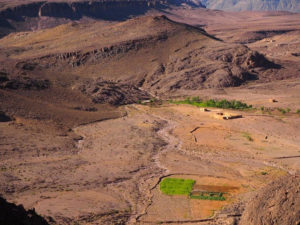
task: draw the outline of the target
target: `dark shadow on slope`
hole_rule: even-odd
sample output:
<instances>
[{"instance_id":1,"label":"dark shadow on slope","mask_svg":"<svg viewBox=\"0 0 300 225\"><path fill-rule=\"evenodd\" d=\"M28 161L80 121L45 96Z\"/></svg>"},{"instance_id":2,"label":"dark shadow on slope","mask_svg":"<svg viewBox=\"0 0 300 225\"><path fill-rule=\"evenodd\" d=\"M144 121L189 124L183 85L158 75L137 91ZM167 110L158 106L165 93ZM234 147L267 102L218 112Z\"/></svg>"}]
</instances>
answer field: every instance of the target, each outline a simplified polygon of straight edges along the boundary
<instances>
[{"instance_id":1,"label":"dark shadow on slope","mask_svg":"<svg viewBox=\"0 0 300 225\"><path fill-rule=\"evenodd\" d=\"M37 214L34 209L26 211L22 205L18 205L18 206L12 203L7 202L4 198L0 197L0 224L3 225L49 225L49 223L42 217Z\"/></svg>"},{"instance_id":2,"label":"dark shadow on slope","mask_svg":"<svg viewBox=\"0 0 300 225\"><path fill-rule=\"evenodd\" d=\"M7 116L4 112L0 111L0 122L8 122L12 120L9 116Z\"/></svg>"},{"instance_id":3,"label":"dark shadow on slope","mask_svg":"<svg viewBox=\"0 0 300 225\"><path fill-rule=\"evenodd\" d=\"M249 68L253 68L260 67L267 69L281 69L282 67L282 66L271 61L267 59L264 55L257 52L254 52L249 58L248 62L247 63L249 67Z\"/></svg>"},{"instance_id":4,"label":"dark shadow on slope","mask_svg":"<svg viewBox=\"0 0 300 225\"><path fill-rule=\"evenodd\" d=\"M172 6L181 6L183 3L192 7L203 7L200 3L198 4L192 1L186 0L187 1L175 0L157 1L137 0L127 1L123 0L113 1L91 1L81 0L83 1L70 2L38 2L19 5L15 7L8 8L0 12L0 19L5 20L9 19L17 21L24 21L24 17L34 17L43 16L61 18L76 20L80 19L83 17L89 17L99 19L115 21L123 21L133 16L142 15L152 9L164 9L169 8Z\"/></svg>"}]
</instances>

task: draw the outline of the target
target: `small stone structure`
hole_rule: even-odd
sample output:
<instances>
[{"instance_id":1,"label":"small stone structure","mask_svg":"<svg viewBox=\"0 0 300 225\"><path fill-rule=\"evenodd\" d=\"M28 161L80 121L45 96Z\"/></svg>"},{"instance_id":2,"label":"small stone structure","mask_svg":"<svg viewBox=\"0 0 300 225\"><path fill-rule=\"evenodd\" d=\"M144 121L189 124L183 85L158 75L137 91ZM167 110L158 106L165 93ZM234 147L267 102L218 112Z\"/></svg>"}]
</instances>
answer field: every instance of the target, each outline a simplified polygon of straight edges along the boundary
<instances>
[{"instance_id":1,"label":"small stone structure","mask_svg":"<svg viewBox=\"0 0 300 225\"><path fill-rule=\"evenodd\" d=\"M279 102L275 99L269 99L269 102L274 103Z\"/></svg>"},{"instance_id":2,"label":"small stone structure","mask_svg":"<svg viewBox=\"0 0 300 225\"><path fill-rule=\"evenodd\" d=\"M200 108L200 111L205 112L209 112L210 110L206 108Z\"/></svg>"},{"instance_id":3,"label":"small stone structure","mask_svg":"<svg viewBox=\"0 0 300 225\"><path fill-rule=\"evenodd\" d=\"M240 118L244 117L240 114L238 114L228 113L219 112L213 115L213 117L217 119L229 120L232 119Z\"/></svg>"}]
</instances>

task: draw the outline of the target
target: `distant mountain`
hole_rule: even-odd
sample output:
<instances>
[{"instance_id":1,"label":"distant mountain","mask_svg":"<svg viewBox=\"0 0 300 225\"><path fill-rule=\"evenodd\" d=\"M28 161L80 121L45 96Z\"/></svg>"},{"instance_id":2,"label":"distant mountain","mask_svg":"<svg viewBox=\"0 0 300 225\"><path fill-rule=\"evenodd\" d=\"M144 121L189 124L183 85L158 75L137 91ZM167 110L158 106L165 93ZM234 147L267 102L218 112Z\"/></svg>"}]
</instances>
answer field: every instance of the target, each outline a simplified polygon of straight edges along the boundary
<instances>
[{"instance_id":1,"label":"distant mountain","mask_svg":"<svg viewBox=\"0 0 300 225\"><path fill-rule=\"evenodd\" d=\"M12 32L21 31L36 30L45 28L49 28L75 20L77 21L85 18L98 20L115 21L123 21L132 17L146 14L149 11L155 11L159 12L172 7L204 7L199 0L9 0L0 0L0 37L4 36Z\"/></svg>"},{"instance_id":2,"label":"distant mountain","mask_svg":"<svg viewBox=\"0 0 300 225\"><path fill-rule=\"evenodd\" d=\"M300 12L300 0L200 0L202 4L204 4L207 8L228 11L283 11Z\"/></svg>"}]
</instances>

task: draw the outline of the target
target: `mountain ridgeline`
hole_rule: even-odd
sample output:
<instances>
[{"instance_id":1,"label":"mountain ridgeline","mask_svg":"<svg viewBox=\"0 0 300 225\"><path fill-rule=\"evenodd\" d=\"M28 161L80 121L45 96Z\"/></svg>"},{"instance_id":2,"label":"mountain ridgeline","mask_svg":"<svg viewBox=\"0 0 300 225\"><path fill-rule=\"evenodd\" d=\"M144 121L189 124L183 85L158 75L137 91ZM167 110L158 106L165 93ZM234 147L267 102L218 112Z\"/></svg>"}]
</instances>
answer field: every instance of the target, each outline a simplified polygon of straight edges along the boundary
<instances>
[{"instance_id":1,"label":"mountain ridgeline","mask_svg":"<svg viewBox=\"0 0 300 225\"><path fill-rule=\"evenodd\" d=\"M122 0L112 1L108 0L102 1L97 0L93 1L53 1L29 1L16 4L11 7L8 5L4 5L4 7L0 8L0 14L1 18L20 19L23 17L34 17L43 16L73 19L79 19L85 16L88 17L111 20L123 20L129 18L130 16L142 14L151 9L162 9L171 6L180 6L181 4L185 4L196 7L201 6L200 2L188 0L165 0L161 1L153 0L148 1L144 0L134 0L126 1Z\"/></svg>"},{"instance_id":2,"label":"mountain ridgeline","mask_svg":"<svg viewBox=\"0 0 300 225\"><path fill-rule=\"evenodd\" d=\"M160 0L102 0L94 0L92 1L82 0L24 0L26 1L14 0L10 1L0 0L0 38L12 32L35 30L54 27L58 25L66 23L73 20L80 20L83 18L89 18L110 21L123 21L134 16L143 15L152 10L155 10L160 12L173 7L178 7L185 6L197 8L205 8L229 11L283 11L300 12L300 0Z\"/></svg>"},{"instance_id":3,"label":"mountain ridgeline","mask_svg":"<svg viewBox=\"0 0 300 225\"><path fill-rule=\"evenodd\" d=\"M300 12L300 0L201 0L201 3L205 5L207 8L228 11L283 11Z\"/></svg>"},{"instance_id":4,"label":"mountain ridgeline","mask_svg":"<svg viewBox=\"0 0 300 225\"><path fill-rule=\"evenodd\" d=\"M133 16L143 15L152 10L163 10L171 7L184 5L191 7L204 7L198 0L164 0L160 1L156 0L129 0L131 1L119 0L114 1L108 0L101 1L99 0L88 1L84 0L70 0L54 1L50 0L46 1L17 1L6 1L0 0L0 37L12 32L35 30L54 27L60 24L63 24L72 20L79 20L83 18L87 18L111 21L123 21L132 17Z\"/></svg>"}]
</instances>

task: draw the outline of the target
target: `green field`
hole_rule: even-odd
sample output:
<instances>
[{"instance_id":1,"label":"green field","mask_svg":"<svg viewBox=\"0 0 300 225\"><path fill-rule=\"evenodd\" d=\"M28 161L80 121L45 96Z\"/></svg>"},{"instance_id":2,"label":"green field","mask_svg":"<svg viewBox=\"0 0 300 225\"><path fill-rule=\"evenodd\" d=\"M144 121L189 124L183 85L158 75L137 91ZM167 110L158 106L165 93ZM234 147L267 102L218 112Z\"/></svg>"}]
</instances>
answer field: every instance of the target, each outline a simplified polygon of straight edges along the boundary
<instances>
[{"instance_id":1,"label":"green field","mask_svg":"<svg viewBox=\"0 0 300 225\"><path fill-rule=\"evenodd\" d=\"M194 194L190 194L189 197L192 199L210 200L224 201L226 200L224 196L222 195L225 193L219 192L202 192L196 195Z\"/></svg>"},{"instance_id":2,"label":"green field","mask_svg":"<svg viewBox=\"0 0 300 225\"><path fill-rule=\"evenodd\" d=\"M160 185L160 189L162 193L169 195L189 195L193 188L195 181L191 179L170 178L169 178L165 178L161 181Z\"/></svg>"},{"instance_id":3,"label":"green field","mask_svg":"<svg viewBox=\"0 0 300 225\"><path fill-rule=\"evenodd\" d=\"M178 101L170 100L170 103L177 104L186 104L193 105L199 107L211 107L227 109L236 109L240 110L247 109L251 109L252 107L252 105L247 105L247 104L240 101L236 101L236 100L229 101L225 99L221 100L216 100L212 99L208 100L202 100L198 97L193 97L192 99L188 98L184 100Z\"/></svg>"}]
</instances>

